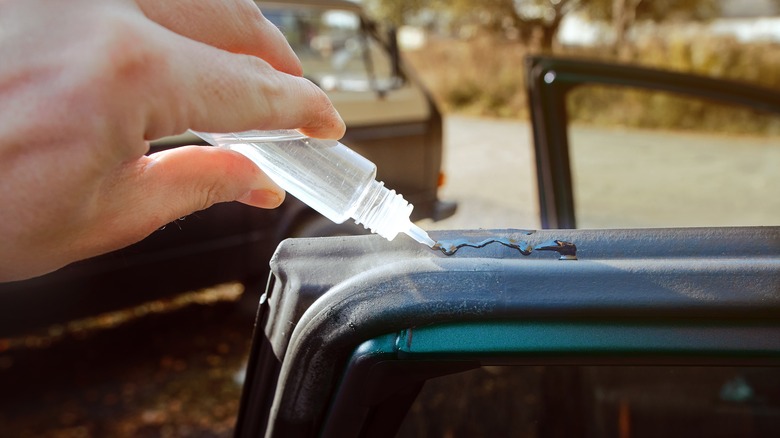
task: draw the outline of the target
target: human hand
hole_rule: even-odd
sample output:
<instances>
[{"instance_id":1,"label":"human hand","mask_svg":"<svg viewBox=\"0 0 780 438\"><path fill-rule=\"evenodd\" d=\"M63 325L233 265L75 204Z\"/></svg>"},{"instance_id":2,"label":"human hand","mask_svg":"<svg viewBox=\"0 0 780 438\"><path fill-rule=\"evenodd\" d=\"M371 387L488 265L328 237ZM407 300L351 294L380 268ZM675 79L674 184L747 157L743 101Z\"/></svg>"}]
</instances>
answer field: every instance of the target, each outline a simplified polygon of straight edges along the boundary
<instances>
[{"instance_id":1,"label":"human hand","mask_svg":"<svg viewBox=\"0 0 780 438\"><path fill-rule=\"evenodd\" d=\"M149 140L193 129L212 133L260 129L299 128L310 137L340 138L345 126L323 92L301 76L301 65L279 31L247 0L125 0L52 2L39 0L7 0L0 2L0 244L0 281L21 279L51 271L69 263L132 244L175 219L218 202L237 200L260 207L272 208L280 205L285 193L242 155L218 148L183 147L147 156Z\"/></svg>"}]
</instances>

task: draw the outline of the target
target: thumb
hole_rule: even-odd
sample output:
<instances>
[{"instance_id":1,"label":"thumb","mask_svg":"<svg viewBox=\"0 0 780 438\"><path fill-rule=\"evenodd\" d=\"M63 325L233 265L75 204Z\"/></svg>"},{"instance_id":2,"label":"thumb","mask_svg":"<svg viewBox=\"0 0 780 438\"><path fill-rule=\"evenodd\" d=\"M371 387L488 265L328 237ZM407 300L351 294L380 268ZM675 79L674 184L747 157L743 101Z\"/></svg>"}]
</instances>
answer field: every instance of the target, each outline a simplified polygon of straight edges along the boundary
<instances>
[{"instance_id":1,"label":"thumb","mask_svg":"<svg viewBox=\"0 0 780 438\"><path fill-rule=\"evenodd\" d=\"M71 239L71 243L63 252L62 259L66 261L83 259L124 247L141 240L163 226L177 219L208 207L216 203L238 200L251 205L264 208L274 208L280 205L286 193L280 188L250 160L236 152L213 147L187 146L141 157L135 161L126 163L109 179L105 180L99 194L88 209L91 225L85 226L78 239Z\"/></svg>"},{"instance_id":2,"label":"thumb","mask_svg":"<svg viewBox=\"0 0 780 438\"><path fill-rule=\"evenodd\" d=\"M277 185L251 161L237 152L213 147L187 146L164 151L142 158L140 169L130 186L135 193L128 198L135 201L132 206L134 218L151 220L149 233L154 230L178 218L209 207L217 203L238 200L247 204L263 208L276 208L284 201L285 192ZM143 223L137 225L143 227Z\"/></svg>"},{"instance_id":3,"label":"thumb","mask_svg":"<svg viewBox=\"0 0 780 438\"><path fill-rule=\"evenodd\" d=\"M239 153L214 147L188 146L160 152L148 157L153 161L153 165L147 167L145 184L152 185L159 189L161 185L169 187L174 191L179 191L181 196L179 208L187 213L207 208L215 203L239 200L260 208L274 208L279 206L284 199L285 192L264 173L250 160Z\"/></svg>"}]
</instances>

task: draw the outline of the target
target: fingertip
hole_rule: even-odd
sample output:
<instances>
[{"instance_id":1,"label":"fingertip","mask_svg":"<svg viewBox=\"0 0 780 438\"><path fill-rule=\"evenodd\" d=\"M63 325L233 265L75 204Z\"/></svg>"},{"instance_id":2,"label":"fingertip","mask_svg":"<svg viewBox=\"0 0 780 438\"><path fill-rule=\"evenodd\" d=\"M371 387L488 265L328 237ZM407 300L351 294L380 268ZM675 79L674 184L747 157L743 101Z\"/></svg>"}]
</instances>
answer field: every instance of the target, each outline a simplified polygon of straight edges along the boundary
<instances>
[{"instance_id":1,"label":"fingertip","mask_svg":"<svg viewBox=\"0 0 780 438\"><path fill-rule=\"evenodd\" d=\"M199 72L183 71L176 77L188 77L192 79L185 87L192 91L186 104L186 126L192 129L207 132L228 132L255 129L265 130L280 129L298 129L315 138L338 139L344 135L346 126L327 94L309 80L274 69L267 61L251 56L215 52L204 45L192 46L193 54L188 59L198 58L197 54L206 59L208 55L219 61L204 67L202 63L193 66Z\"/></svg>"},{"instance_id":2,"label":"fingertip","mask_svg":"<svg viewBox=\"0 0 780 438\"><path fill-rule=\"evenodd\" d=\"M261 189L257 190L252 190L237 199L237 201L251 206L268 209L271 209L279 207L285 199L286 192L282 190L268 189Z\"/></svg>"},{"instance_id":3,"label":"fingertip","mask_svg":"<svg viewBox=\"0 0 780 438\"><path fill-rule=\"evenodd\" d=\"M284 197L284 191L249 159L236 152L213 147L189 146L163 151L150 156L152 164L145 166L144 179L146 187L155 187L156 200L149 199L151 204L160 203L168 206L176 217L206 208L216 203L242 199L243 202L265 208L273 208L279 205Z\"/></svg>"},{"instance_id":4,"label":"fingertip","mask_svg":"<svg viewBox=\"0 0 780 438\"><path fill-rule=\"evenodd\" d=\"M299 77L303 77L303 67L301 61L295 53L281 30L275 25L258 9L260 25L260 38L256 41L264 41L275 40L275 45L267 44L263 44L264 53L258 53L255 51L247 51L248 54L259 56L267 61L277 70ZM272 46L275 50L271 51L268 46Z\"/></svg>"},{"instance_id":5,"label":"fingertip","mask_svg":"<svg viewBox=\"0 0 780 438\"><path fill-rule=\"evenodd\" d=\"M336 124L330 126L310 127L303 127L298 130L308 137L331 140L339 140L345 135L346 127L342 122L340 125Z\"/></svg>"},{"instance_id":6,"label":"fingertip","mask_svg":"<svg viewBox=\"0 0 780 438\"><path fill-rule=\"evenodd\" d=\"M312 137L317 138L338 140L344 136L346 131L346 124L338 112L326 96L325 110L321 112L319 117L312 120L311 124L301 127L300 131L306 135Z\"/></svg>"}]
</instances>

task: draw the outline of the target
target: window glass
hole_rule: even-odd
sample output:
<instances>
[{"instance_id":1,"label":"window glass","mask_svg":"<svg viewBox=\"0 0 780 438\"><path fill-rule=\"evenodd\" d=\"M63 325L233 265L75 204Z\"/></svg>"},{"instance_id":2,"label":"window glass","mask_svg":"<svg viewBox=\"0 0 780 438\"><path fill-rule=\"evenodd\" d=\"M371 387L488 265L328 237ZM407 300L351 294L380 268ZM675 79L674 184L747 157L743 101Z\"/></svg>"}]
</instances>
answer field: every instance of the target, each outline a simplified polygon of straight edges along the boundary
<instances>
[{"instance_id":1,"label":"window glass","mask_svg":"<svg viewBox=\"0 0 780 438\"><path fill-rule=\"evenodd\" d=\"M360 17L353 12L335 9L299 8L279 9L268 8L263 10L265 16L272 22L279 27L302 62L305 76L326 90L364 91L374 89L392 80L391 61L388 54L378 42L362 31Z\"/></svg>"},{"instance_id":2,"label":"window glass","mask_svg":"<svg viewBox=\"0 0 780 438\"><path fill-rule=\"evenodd\" d=\"M777 368L758 367L640 366L504 366L484 368L428 380L407 415L397 435L404 438L423 437L531 437L544 436L655 437L728 436L751 437L774 437L780 430L780 380Z\"/></svg>"},{"instance_id":3,"label":"window glass","mask_svg":"<svg viewBox=\"0 0 780 438\"><path fill-rule=\"evenodd\" d=\"M719 104L659 91L647 91L615 86L581 86L568 94L567 109L570 116L569 135L571 167L577 224L579 228L780 225L780 115L767 114L746 108Z\"/></svg>"}]
</instances>

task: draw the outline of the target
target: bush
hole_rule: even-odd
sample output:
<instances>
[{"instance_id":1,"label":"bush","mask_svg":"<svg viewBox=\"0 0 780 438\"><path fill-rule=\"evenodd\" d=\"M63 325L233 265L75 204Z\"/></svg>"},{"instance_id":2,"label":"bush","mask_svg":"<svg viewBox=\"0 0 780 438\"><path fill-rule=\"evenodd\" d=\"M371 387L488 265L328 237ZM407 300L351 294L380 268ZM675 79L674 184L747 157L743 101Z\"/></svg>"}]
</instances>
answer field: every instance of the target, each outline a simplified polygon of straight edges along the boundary
<instances>
[{"instance_id":1,"label":"bush","mask_svg":"<svg viewBox=\"0 0 780 438\"><path fill-rule=\"evenodd\" d=\"M523 76L523 59L528 52L520 43L482 36L471 40L438 39L430 41L425 48L406 54L444 111L496 117L528 117ZM773 133L780 132L780 122L776 116L760 114L750 110L709 103L672 94L614 87L588 86L570 92L569 111L572 120L581 122L638 127L674 129L705 129L710 131ZM627 62L645 66L752 83L775 89L780 88L780 44L766 42L745 44L728 37L705 37L688 35L678 32L666 32L663 37L656 35L640 39L632 49ZM610 47L562 48L559 54L606 60L614 60Z\"/></svg>"},{"instance_id":2,"label":"bush","mask_svg":"<svg viewBox=\"0 0 780 438\"><path fill-rule=\"evenodd\" d=\"M523 76L523 60L527 51L517 43L497 40L485 36L469 40L441 39L432 40L422 49L407 53L406 57L412 64L431 91L437 102L444 111L498 117L523 117L527 115Z\"/></svg>"}]
</instances>

